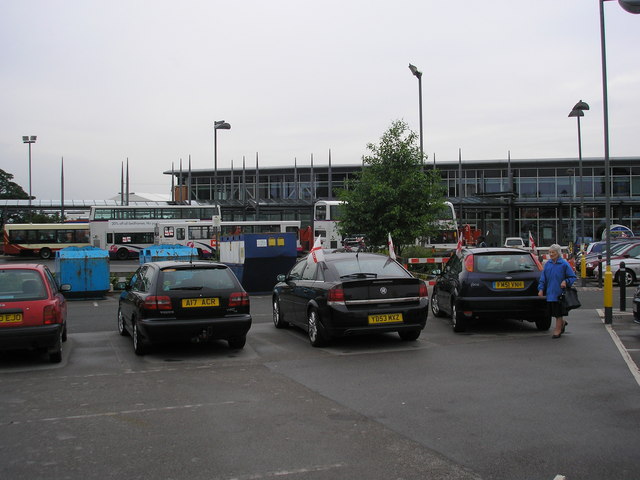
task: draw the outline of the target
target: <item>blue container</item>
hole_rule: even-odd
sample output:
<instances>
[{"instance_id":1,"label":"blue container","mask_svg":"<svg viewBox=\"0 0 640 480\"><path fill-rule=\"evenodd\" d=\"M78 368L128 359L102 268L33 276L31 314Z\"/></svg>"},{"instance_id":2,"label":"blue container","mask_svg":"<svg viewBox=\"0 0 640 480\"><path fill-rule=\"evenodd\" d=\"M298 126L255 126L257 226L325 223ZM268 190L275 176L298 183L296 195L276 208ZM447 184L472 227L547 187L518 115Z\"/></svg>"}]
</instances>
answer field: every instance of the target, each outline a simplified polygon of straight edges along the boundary
<instances>
[{"instance_id":1,"label":"blue container","mask_svg":"<svg viewBox=\"0 0 640 480\"><path fill-rule=\"evenodd\" d=\"M102 297L110 290L110 283L109 256L108 251L91 246L84 247L67 247L56 252L55 259L55 272L59 284L71 284L71 292L65 292L65 296L79 298L89 298Z\"/></svg>"},{"instance_id":2,"label":"blue container","mask_svg":"<svg viewBox=\"0 0 640 480\"><path fill-rule=\"evenodd\" d=\"M247 292L256 294L261 293L270 293L277 282L276 278L278 274L285 273L295 264L297 257L297 237L295 233L265 233L263 234L246 234L235 236L222 237L220 247L220 260L231 268Z\"/></svg>"},{"instance_id":3,"label":"blue container","mask_svg":"<svg viewBox=\"0 0 640 480\"><path fill-rule=\"evenodd\" d=\"M163 261L183 261L198 260L198 252L196 248L189 247L181 245L155 245L144 249L140 252L139 261L141 265L148 262Z\"/></svg>"}]
</instances>

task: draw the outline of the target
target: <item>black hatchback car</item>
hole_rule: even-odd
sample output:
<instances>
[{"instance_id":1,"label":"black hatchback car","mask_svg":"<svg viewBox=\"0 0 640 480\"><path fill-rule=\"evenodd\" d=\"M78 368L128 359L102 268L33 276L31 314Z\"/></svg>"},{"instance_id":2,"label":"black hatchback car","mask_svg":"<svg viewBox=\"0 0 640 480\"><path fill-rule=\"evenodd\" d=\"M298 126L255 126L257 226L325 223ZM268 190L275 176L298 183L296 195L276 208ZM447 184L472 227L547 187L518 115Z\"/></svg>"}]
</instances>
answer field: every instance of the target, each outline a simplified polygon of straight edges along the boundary
<instances>
[{"instance_id":1,"label":"black hatchback car","mask_svg":"<svg viewBox=\"0 0 640 480\"><path fill-rule=\"evenodd\" d=\"M278 328L284 328L290 324L298 326L307 331L311 345L318 347L326 345L333 337L381 332L397 332L402 340L416 340L425 326L428 313L428 299L427 286L422 280L415 278L397 262L385 256L369 253L342 252L324 254L324 260L317 263L304 257L285 275L279 275L272 296L274 325Z\"/></svg>"},{"instance_id":2,"label":"black hatchback car","mask_svg":"<svg viewBox=\"0 0 640 480\"><path fill-rule=\"evenodd\" d=\"M437 276L431 299L431 307L434 315L440 317L447 316L451 317L454 331L459 332L465 331L469 322L474 319L488 319L505 318L525 320L534 322L539 330L548 330L551 324L551 318L547 310L546 298L538 296L538 285L542 270L542 265L529 251L511 248L473 248L462 250L461 256L452 253L445 265L443 271Z\"/></svg>"},{"instance_id":3,"label":"black hatchback car","mask_svg":"<svg viewBox=\"0 0 640 480\"><path fill-rule=\"evenodd\" d=\"M244 347L247 333L252 325L249 296L227 265L208 262L187 262L165 261L146 263L137 270L120 296L117 326L120 335L132 335L135 354L143 355L151 344L178 341L204 342L216 339L226 339L231 348L239 349Z\"/></svg>"}]
</instances>

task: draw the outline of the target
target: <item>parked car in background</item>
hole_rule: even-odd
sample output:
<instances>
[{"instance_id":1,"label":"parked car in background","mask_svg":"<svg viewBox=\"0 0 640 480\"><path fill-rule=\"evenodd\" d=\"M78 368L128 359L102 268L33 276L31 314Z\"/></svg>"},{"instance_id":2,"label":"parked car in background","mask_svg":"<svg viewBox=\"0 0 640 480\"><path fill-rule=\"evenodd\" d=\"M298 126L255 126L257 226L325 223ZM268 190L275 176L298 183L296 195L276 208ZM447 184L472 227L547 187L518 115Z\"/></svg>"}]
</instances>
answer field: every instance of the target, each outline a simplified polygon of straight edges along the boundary
<instances>
[{"instance_id":1,"label":"parked car in background","mask_svg":"<svg viewBox=\"0 0 640 480\"><path fill-rule=\"evenodd\" d=\"M505 240L504 245L505 247L526 248L525 240L520 237L507 237Z\"/></svg>"},{"instance_id":2,"label":"parked car in background","mask_svg":"<svg viewBox=\"0 0 640 480\"><path fill-rule=\"evenodd\" d=\"M638 258L640 258L640 242L618 242L614 245L612 245L610 255L612 271L615 271L613 261ZM601 254L594 256L589 254L585 259L586 263L586 270L587 276L595 276L598 274L597 270L602 262L606 261L606 254ZM598 259L598 255L603 257ZM619 267L619 263L615 266Z\"/></svg>"},{"instance_id":3,"label":"parked car in background","mask_svg":"<svg viewBox=\"0 0 640 480\"><path fill-rule=\"evenodd\" d=\"M440 317L451 316L454 332L464 332L472 320L482 320L487 321L498 318L510 318L534 322L539 330L548 330L552 321L547 310L546 298L538 296L538 283L542 270L542 266L532 253L526 250L511 248L476 248L462 250L461 257L453 253L436 279L431 298L431 307L434 315Z\"/></svg>"},{"instance_id":4,"label":"parked car in background","mask_svg":"<svg viewBox=\"0 0 640 480\"><path fill-rule=\"evenodd\" d=\"M386 332L397 332L402 340L409 341L416 340L425 326L428 313L428 299L427 286L423 281L412 276L402 265L386 256L377 254L348 252L332 253L326 252L323 260L317 263L304 257L286 274L279 275L272 294L273 320L276 329L294 325L306 331L312 346L319 347L327 344L335 337Z\"/></svg>"},{"instance_id":5,"label":"parked car in background","mask_svg":"<svg viewBox=\"0 0 640 480\"><path fill-rule=\"evenodd\" d=\"M231 348L239 349L244 347L247 333L252 325L249 296L231 270L224 263L164 261L146 263L137 270L119 298L117 326L120 335L132 335L135 354L144 355L152 344L180 341L203 342L218 339L225 339Z\"/></svg>"},{"instance_id":6,"label":"parked car in background","mask_svg":"<svg viewBox=\"0 0 640 480\"><path fill-rule=\"evenodd\" d=\"M62 347L67 338L67 303L61 292L71 290L69 285L58 286L53 276L47 267L39 264L3 264L0 268L0 350L38 349L47 353L50 362L59 363L62 359Z\"/></svg>"}]
</instances>

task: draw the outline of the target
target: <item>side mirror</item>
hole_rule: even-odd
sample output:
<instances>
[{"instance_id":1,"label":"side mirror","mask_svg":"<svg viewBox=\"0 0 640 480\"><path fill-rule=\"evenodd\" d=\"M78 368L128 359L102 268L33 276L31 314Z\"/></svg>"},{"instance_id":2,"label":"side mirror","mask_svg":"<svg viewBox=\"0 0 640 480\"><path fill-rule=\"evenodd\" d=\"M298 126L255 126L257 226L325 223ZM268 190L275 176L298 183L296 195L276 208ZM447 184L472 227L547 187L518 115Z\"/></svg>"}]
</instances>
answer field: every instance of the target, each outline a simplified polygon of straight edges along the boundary
<instances>
[{"instance_id":1,"label":"side mirror","mask_svg":"<svg viewBox=\"0 0 640 480\"><path fill-rule=\"evenodd\" d=\"M72 290L72 286L69 284L62 284L59 288L60 291L63 292L68 292Z\"/></svg>"},{"instance_id":2,"label":"side mirror","mask_svg":"<svg viewBox=\"0 0 640 480\"><path fill-rule=\"evenodd\" d=\"M285 282L286 280L286 275L284 274L281 274L277 275L277 281L280 282Z\"/></svg>"},{"instance_id":3,"label":"side mirror","mask_svg":"<svg viewBox=\"0 0 640 480\"><path fill-rule=\"evenodd\" d=\"M125 290L127 286L127 284L128 283L120 281L122 282L116 282L114 285L114 290Z\"/></svg>"},{"instance_id":4,"label":"side mirror","mask_svg":"<svg viewBox=\"0 0 640 480\"><path fill-rule=\"evenodd\" d=\"M443 272L439 269L436 269L432 271L432 274L438 276L436 275L441 275L442 273Z\"/></svg>"}]
</instances>

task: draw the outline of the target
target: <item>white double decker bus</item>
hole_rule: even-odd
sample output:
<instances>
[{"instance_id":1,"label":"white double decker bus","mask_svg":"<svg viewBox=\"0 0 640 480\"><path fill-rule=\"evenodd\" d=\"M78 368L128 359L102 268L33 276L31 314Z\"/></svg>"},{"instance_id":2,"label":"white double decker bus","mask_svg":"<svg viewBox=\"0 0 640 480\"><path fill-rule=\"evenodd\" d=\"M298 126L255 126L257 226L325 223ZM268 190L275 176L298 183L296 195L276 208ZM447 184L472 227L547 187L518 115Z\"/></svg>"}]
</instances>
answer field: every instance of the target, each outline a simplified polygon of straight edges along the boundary
<instances>
[{"instance_id":1,"label":"white double decker bus","mask_svg":"<svg viewBox=\"0 0 640 480\"><path fill-rule=\"evenodd\" d=\"M159 245L174 244L184 245L197 249L200 257L209 258L217 248L218 237L254 233L294 233L299 234L301 222L292 220L282 221L222 221L217 231L213 221L190 221L169 221L157 222L154 242Z\"/></svg>"},{"instance_id":2,"label":"white double decker bus","mask_svg":"<svg viewBox=\"0 0 640 480\"><path fill-rule=\"evenodd\" d=\"M89 217L90 240L92 245L109 251L110 256L120 260L138 256L141 250L154 244L156 224L162 221L183 221L188 219L192 221L210 220L215 216L220 216L220 207L216 205L172 205L168 204L156 205L130 205L92 206Z\"/></svg>"}]
</instances>

